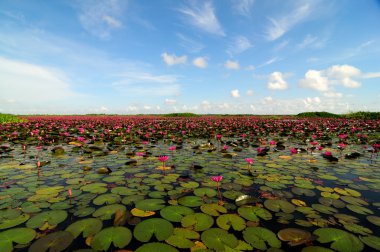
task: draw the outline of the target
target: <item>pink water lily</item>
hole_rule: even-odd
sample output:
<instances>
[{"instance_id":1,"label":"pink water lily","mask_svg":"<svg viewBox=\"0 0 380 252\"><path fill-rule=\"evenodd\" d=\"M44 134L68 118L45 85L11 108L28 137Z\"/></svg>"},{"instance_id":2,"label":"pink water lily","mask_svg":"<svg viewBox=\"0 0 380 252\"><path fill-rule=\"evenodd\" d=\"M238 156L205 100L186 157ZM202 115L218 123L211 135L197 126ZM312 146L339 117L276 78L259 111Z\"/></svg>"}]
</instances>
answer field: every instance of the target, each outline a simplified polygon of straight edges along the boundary
<instances>
[{"instance_id":1,"label":"pink water lily","mask_svg":"<svg viewBox=\"0 0 380 252\"><path fill-rule=\"evenodd\" d=\"M71 199L72 196L72 189L70 187L68 190L68 194Z\"/></svg>"},{"instance_id":2,"label":"pink water lily","mask_svg":"<svg viewBox=\"0 0 380 252\"><path fill-rule=\"evenodd\" d=\"M253 158L245 158L245 160L249 165L250 163L250 165L254 163L254 162Z\"/></svg>"},{"instance_id":3,"label":"pink water lily","mask_svg":"<svg viewBox=\"0 0 380 252\"><path fill-rule=\"evenodd\" d=\"M223 204L221 191L220 190L220 182L221 182L223 178L224 177L220 175L218 176L213 176L211 179L218 184L217 185L217 186L219 198L219 204Z\"/></svg>"},{"instance_id":4,"label":"pink water lily","mask_svg":"<svg viewBox=\"0 0 380 252\"><path fill-rule=\"evenodd\" d=\"M223 177L224 176L219 175L221 176L214 176L213 175L212 180L218 183L222 181Z\"/></svg>"},{"instance_id":5,"label":"pink water lily","mask_svg":"<svg viewBox=\"0 0 380 252\"><path fill-rule=\"evenodd\" d=\"M332 156L332 155L331 151L325 151L323 154L323 155L328 156Z\"/></svg>"},{"instance_id":6,"label":"pink water lily","mask_svg":"<svg viewBox=\"0 0 380 252\"><path fill-rule=\"evenodd\" d=\"M271 145L276 145L276 141L274 140L272 140L268 143Z\"/></svg>"},{"instance_id":7,"label":"pink water lily","mask_svg":"<svg viewBox=\"0 0 380 252\"><path fill-rule=\"evenodd\" d=\"M165 163L169 158L169 156L159 156L158 159L159 161Z\"/></svg>"},{"instance_id":8,"label":"pink water lily","mask_svg":"<svg viewBox=\"0 0 380 252\"><path fill-rule=\"evenodd\" d=\"M298 153L297 149L292 147L292 148L289 149L292 155L293 154L297 154Z\"/></svg>"},{"instance_id":9,"label":"pink water lily","mask_svg":"<svg viewBox=\"0 0 380 252\"><path fill-rule=\"evenodd\" d=\"M170 146L169 149L171 151L175 151L176 150L176 146Z\"/></svg>"},{"instance_id":10,"label":"pink water lily","mask_svg":"<svg viewBox=\"0 0 380 252\"><path fill-rule=\"evenodd\" d=\"M136 155L137 156L141 157L145 155L144 154L143 152L137 152Z\"/></svg>"},{"instance_id":11,"label":"pink water lily","mask_svg":"<svg viewBox=\"0 0 380 252\"><path fill-rule=\"evenodd\" d=\"M344 149L346 146L347 145L343 143L339 143L338 146L339 149Z\"/></svg>"},{"instance_id":12,"label":"pink water lily","mask_svg":"<svg viewBox=\"0 0 380 252\"><path fill-rule=\"evenodd\" d=\"M229 147L226 145L224 145L223 148L224 151L227 151Z\"/></svg>"}]
</instances>

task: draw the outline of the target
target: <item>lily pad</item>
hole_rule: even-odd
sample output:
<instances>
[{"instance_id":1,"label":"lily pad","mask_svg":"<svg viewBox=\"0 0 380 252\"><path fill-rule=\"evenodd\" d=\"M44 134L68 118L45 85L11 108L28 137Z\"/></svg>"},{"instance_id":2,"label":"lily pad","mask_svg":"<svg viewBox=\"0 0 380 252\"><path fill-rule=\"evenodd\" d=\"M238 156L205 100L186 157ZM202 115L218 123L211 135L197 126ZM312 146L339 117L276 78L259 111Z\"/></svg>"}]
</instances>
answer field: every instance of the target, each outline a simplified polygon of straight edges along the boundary
<instances>
[{"instance_id":1,"label":"lily pad","mask_svg":"<svg viewBox=\"0 0 380 252\"><path fill-rule=\"evenodd\" d=\"M131 211L131 213L133 216L140 217L148 217L156 214L155 213L154 211L147 211L141 210L137 208L133 208Z\"/></svg>"},{"instance_id":2,"label":"lily pad","mask_svg":"<svg viewBox=\"0 0 380 252\"><path fill-rule=\"evenodd\" d=\"M197 207L202 205L203 203L201 198L197 196L185 196L178 199L178 203L184 206L191 207Z\"/></svg>"},{"instance_id":3,"label":"lily pad","mask_svg":"<svg viewBox=\"0 0 380 252\"><path fill-rule=\"evenodd\" d=\"M108 220L112 219L112 216L118 211L126 211L126 207L123 205L118 204L114 204L112 205L104 206L98 209L92 214L93 216L102 220Z\"/></svg>"},{"instance_id":4,"label":"lily pad","mask_svg":"<svg viewBox=\"0 0 380 252\"><path fill-rule=\"evenodd\" d=\"M11 229L1 232L0 235L0 251L5 252L12 252L13 250L13 243L20 244L22 245L27 244L35 238L36 234L35 230L28 228L13 228L15 229Z\"/></svg>"},{"instance_id":5,"label":"lily pad","mask_svg":"<svg viewBox=\"0 0 380 252\"><path fill-rule=\"evenodd\" d=\"M282 211L286 213L291 213L295 211L295 206L286 200L269 199L264 202L264 206L268 209L272 211L277 212Z\"/></svg>"},{"instance_id":6,"label":"lily pad","mask_svg":"<svg viewBox=\"0 0 380 252\"><path fill-rule=\"evenodd\" d=\"M377 250L380 250L380 237L376 236L372 236L374 235L370 236L360 236L360 240L368 246Z\"/></svg>"},{"instance_id":7,"label":"lily pad","mask_svg":"<svg viewBox=\"0 0 380 252\"><path fill-rule=\"evenodd\" d=\"M190 248L194 246L195 245L193 241L190 240L192 239L196 239L197 241L200 237L199 233L192 230L181 228L175 228L174 231L173 235L172 235L167 239L166 240L167 243L175 247L182 248L180 249Z\"/></svg>"},{"instance_id":8,"label":"lily pad","mask_svg":"<svg viewBox=\"0 0 380 252\"><path fill-rule=\"evenodd\" d=\"M209 215L214 216L219 216L221 212L222 213L227 213L227 209L219 204L214 203L212 204L204 204L200 207L201 211Z\"/></svg>"},{"instance_id":9,"label":"lily pad","mask_svg":"<svg viewBox=\"0 0 380 252\"><path fill-rule=\"evenodd\" d=\"M59 231L47 235L39 239L31 245L28 251L29 252L40 252L53 251L58 252L63 251L70 246L70 245L74 239L74 238L71 233L70 233L66 231Z\"/></svg>"},{"instance_id":10,"label":"lily pad","mask_svg":"<svg viewBox=\"0 0 380 252\"><path fill-rule=\"evenodd\" d=\"M177 252L179 251L175 248L167 244L155 242L153 243L148 243L143 245L138 248L137 249L135 252L164 252L162 251L169 252Z\"/></svg>"},{"instance_id":11,"label":"lily pad","mask_svg":"<svg viewBox=\"0 0 380 252\"><path fill-rule=\"evenodd\" d=\"M244 218L250 221L259 221L259 217L264 220L271 220L272 218L272 214L267 210L263 208L255 206L243 206L238 208L238 213Z\"/></svg>"},{"instance_id":12,"label":"lily pad","mask_svg":"<svg viewBox=\"0 0 380 252\"><path fill-rule=\"evenodd\" d=\"M66 219L68 215L66 211L62 210L50 210L52 211L48 211L40 213L28 220L26 224L27 227L35 229L36 228L40 228L47 224L47 225L51 226L55 226L62 222Z\"/></svg>"},{"instance_id":13,"label":"lily pad","mask_svg":"<svg viewBox=\"0 0 380 252\"><path fill-rule=\"evenodd\" d=\"M215 189L209 188L198 188L194 190L194 195L201 197L202 197L206 196L211 198L212 197L216 196L217 195L217 191Z\"/></svg>"},{"instance_id":14,"label":"lily pad","mask_svg":"<svg viewBox=\"0 0 380 252\"><path fill-rule=\"evenodd\" d=\"M366 217L368 221L377 226L380 226L380 217L372 215L370 216L368 216Z\"/></svg>"},{"instance_id":15,"label":"lily pad","mask_svg":"<svg viewBox=\"0 0 380 252\"><path fill-rule=\"evenodd\" d=\"M183 206L177 205L178 206L173 205L175 206L168 206L162 209L161 208L160 215L164 218L172 222L181 222L181 221L184 215L185 216L194 213L194 212L191 208Z\"/></svg>"},{"instance_id":16,"label":"lily pad","mask_svg":"<svg viewBox=\"0 0 380 252\"><path fill-rule=\"evenodd\" d=\"M140 241L143 242L148 242L152 237L154 234L158 241L162 241L166 239L172 235L174 230L174 228L172 224L168 221L164 219L158 218L150 218L152 219L145 220L139 223L135 228L133 233L135 238Z\"/></svg>"},{"instance_id":17,"label":"lily pad","mask_svg":"<svg viewBox=\"0 0 380 252\"><path fill-rule=\"evenodd\" d=\"M216 221L217 225L221 228L228 231L232 226L232 228L233 230L238 231L245 229L246 225L245 220L238 215L236 214L225 214L220 216L216 219Z\"/></svg>"},{"instance_id":18,"label":"lily pad","mask_svg":"<svg viewBox=\"0 0 380 252\"><path fill-rule=\"evenodd\" d=\"M106 188L107 184L105 183L93 183L81 187L80 189L83 191L92 193L97 194L101 194L105 193L108 189Z\"/></svg>"},{"instance_id":19,"label":"lily pad","mask_svg":"<svg viewBox=\"0 0 380 252\"><path fill-rule=\"evenodd\" d=\"M147 199L139 201L135 204L136 208L146 211L156 211L161 209L165 207L165 200L159 199Z\"/></svg>"},{"instance_id":20,"label":"lily pad","mask_svg":"<svg viewBox=\"0 0 380 252\"><path fill-rule=\"evenodd\" d=\"M183 227L187 228L191 227L196 231L203 231L209 229L214 223L214 219L209 215L202 213L196 213L188 215L187 215L182 218L181 223Z\"/></svg>"},{"instance_id":21,"label":"lily pad","mask_svg":"<svg viewBox=\"0 0 380 252\"><path fill-rule=\"evenodd\" d=\"M268 244L270 246L269 247L280 248L281 246L281 242L271 230L261 227L248 227L243 233L244 240L248 242L249 244L255 248L262 250L264 250L268 249Z\"/></svg>"},{"instance_id":22,"label":"lily pad","mask_svg":"<svg viewBox=\"0 0 380 252\"><path fill-rule=\"evenodd\" d=\"M91 244L91 247L96 250L107 251L111 244L112 242L115 247L122 248L128 245L132 239L132 233L128 228L124 227L109 227L102 230L94 236L94 238Z\"/></svg>"},{"instance_id":23,"label":"lily pad","mask_svg":"<svg viewBox=\"0 0 380 252\"><path fill-rule=\"evenodd\" d=\"M66 229L66 231L70 232L76 239L82 232L83 234L83 238L88 238L86 237L92 236L99 232L102 228L103 224L101 220L94 218L86 218L88 219L83 219L75 222L69 225Z\"/></svg>"},{"instance_id":24,"label":"lily pad","mask_svg":"<svg viewBox=\"0 0 380 252\"><path fill-rule=\"evenodd\" d=\"M350 210L356 213L364 215L373 214L375 213L371 210L367 208L361 206L348 204L345 206Z\"/></svg>"},{"instance_id":25,"label":"lily pad","mask_svg":"<svg viewBox=\"0 0 380 252\"><path fill-rule=\"evenodd\" d=\"M99 196L93 200L93 204L98 205L102 205L106 204L108 205L118 203L122 200L121 199L119 195L111 193L107 193L109 194L103 194Z\"/></svg>"},{"instance_id":26,"label":"lily pad","mask_svg":"<svg viewBox=\"0 0 380 252\"><path fill-rule=\"evenodd\" d=\"M232 249L238 246L238 239L233 234L229 233L225 230L218 228L212 228L207 230L202 233L201 238L205 245L210 249L212 249L216 251L225 251L225 247L231 248Z\"/></svg>"},{"instance_id":27,"label":"lily pad","mask_svg":"<svg viewBox=\"0 0 380 252\"><path fill-rule=\"evenodd\" d=\"M0 229L6 229L17 226L27 221L30 217L30 215L25 213L23 214L22 215L20 211L13 209L8 209L4 210L0 210Z\"/></svg>"},{"instance_id":28,"label":"lily pad","mask_svg":"<svg viewBox=\"0 0 380 252\"><path fill-rule=\"evenodd\" d=\"M362 242L354 235L346 231L334 228L319 228L312 233L317 236L318 236L317 240L322 243L327 243L332 242L331 247L331 249L344 252L349 251L354 252L358 251L362 251L364 247Z\"/></svg>"},{"instance_id":29,"label":"lily pad","mask_svg":"<svg viewBox=\"0 0 380 252\"><path fill-rule=\"evenodd\" d=\"M281 241L287 241L290 246L296 246L310 241L311 239L311 233L308 231L302 229L292 228L286 228L281 230L280 230L277 235Z\"/></svg>"}]
</instances>

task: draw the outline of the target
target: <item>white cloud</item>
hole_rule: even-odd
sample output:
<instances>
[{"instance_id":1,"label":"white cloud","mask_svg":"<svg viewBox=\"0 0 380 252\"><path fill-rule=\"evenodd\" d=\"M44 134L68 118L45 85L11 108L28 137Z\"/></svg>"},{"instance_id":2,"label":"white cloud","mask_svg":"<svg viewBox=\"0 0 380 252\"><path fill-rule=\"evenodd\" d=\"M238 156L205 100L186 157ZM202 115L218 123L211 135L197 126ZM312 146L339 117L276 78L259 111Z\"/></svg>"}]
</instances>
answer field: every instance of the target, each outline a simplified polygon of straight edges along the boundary
<instances>
[{"instance_id":1,"label":"white cloud","mask_svg":"<svg viewBox=\"0 0 380 252\"><path fill-rule=\"evenodd\" d=\"M363 74L362 78L363 77L365 79L376 78L380 78L380 72L369 72L371 73L367 73Z\"/></svg>"},{"instance_id":2,"label":"white cloud","mask_svg":"<svg viewBox=\"0 0 380 252\"><path fill-rule=\"evenodd\" d=\"M361 71L357 68L349 65L334 65L327 69L327 73L326 73L329 77L337 79L343 79L348 78L357 77L361 75Z\"/></svg>"},{"instance_id":3,"label":"white cloud","mask_svg":"<svg viewBox=\"0 0 380 252\"><path fill-rule=\"evenodd\" d=\"M248 38L244 36L238 36L234 38L231 44L228 48L227 51L230 55L239 54L247 50L252 47L252 45Z\"/></svg>"},{"instance_id":4,"label":"white cloud","mask_svg":"<svg viewBox=\"0 0 380 252\"><path fill-rule=\"evenodd\" d=\"M185 64L187 61L187 56L185 55L181 56L177 56L174 54L171 55L165 52L161 54L161 57L166 64L170 66L178 64Z\"/></svg>"},{"instance_id":5,"label":"white cloud","mask_svg":"<svg viewBox=\"0 0 380 252\"><path fill-rule=\"evenodd\" d=\"M326 91L328 92L324 92L323 94L325 97L332 98L340 98L344 95L342 93L331 91Z\"/></svg>"},{"instance_id":6,"label":"white cloud","mask_svg":"<svg viewBox=\"0 0 380 252\"><path fill-rule=\"evenodd\" d=\"M263 104L269 104L273 102L274 101L272 97L270 96L266 97L264 97L263 102L262 100Z\"/></svg>"},{"instance_id":7,"label":"white cloud","mask_svg":"<svg viewBox=\"0 0 380 252\"><path fill-rule=\"evenodd\" d=\"M193 60L193 65L194 65L199 68L206 68L208 64L207 62L207 58L205 57L198 57Z\"/></svg>"},{"instance_id":8,"label":"white cloud","mask_svg":"<svg viewBox=\"0 0 380 252\"><path fill-rule=\"evenodd\" d=\"M254 93L253 90L247 90L247 93L246 91L247 96L253 96Z\"/></svg>"},{"instance_id":9,"label":"white cloud","mask_svg":"<svg viewBox=\"0 0 380 252\"><path fill-rule=\"evenodd\" d=\"M266 34L267 39L272 41L278 39L291 29L296 25L304 20L310 15L313 8L309 2L303 2L303 4L296 7L292 10L276 18L268 18L271 24L267 27Z\"/></svg>"},{"instance_id":10,"label":"white cloud","mask_svg":"<svg viewBox=\"0 0 380 252\"><path fill-rule=\"evenodd\" d=\"M251 12L251 8L253 5L255 1L256 0L243 0L235 1L237 0L232 0L233 7L238 14L245 16L250 16Z\"/></svg>"},{"instance_id":11,"label":"white cloud","mask_svg":"<svg viewBox=\"0 0 380 252\"><path fill-rule=\"evenodd\" d=\"M203 44L188 37L180 33L179 33L177 34L176 34L180 41L179 40L179 45L180 45L188 51L192 53L197 53L203 49L204 47L204 45Z\"/></svg>"},{"instance_id":12,"label":"white cloud","mask_svg":"<svg viewBox=\"0 0 380 252\"><path fill-rule=\"evenodd\" d=\"M329 82L328 78L324 76L322 71L310 70L308 70L305 74L305 78L300 80L299 82L299 86L312 89L323 92L328 91L329 87Z\"/></svg>"},{"instance_id":13,"label":"white cloud","mask_svg":"<svg viewBox=\"0 0 380 252\"><path fill-rule=\"evenodd\" d=\"M273 90L284 90L288 88L287 82L284 79L284 77L282 73L280 72L272 72L274 73L270 74L269 79L267 84L267 88Z\"/></svg>"},{"instance_id":14,"label":"white cloud","mask_svg":"<svg viewBox=\"0 0 380 252\"><path fill-rule=\"evenodd\" d=\"M250 71L256 70L255 69L255 67L253 65L249 65L245 68L245 70Z\"/></svg>"},{"instance_id":15,"label":"white cloud","mask_svg":"<svg viewBox=\"0 0 380 252\"><path fill-rule=\"evenodd\" d=\"M238 61L235 61L227 60L224 65L225 67L225 68L229 69L236 70L240 69L240 65L239 65Z\"/></svg>"},{"instance_id":16,"label":"white cloud","mask_svg":"<svg viewBox=\"0 0 380 252\"><path fill-rule=\"evenodd\" d=\"M209 110L211 107L211 103L209 101L205 100L201 102L201 107L205 110Z\"/></svg>"},{"instance_id":17,"label":"white cloud","mask_svg":"<svg viewBox=\"0 0 380 252\"><path fill-rule=\"evenodd\" d=\"M151 110L152 108L152 107L148 105L145 105L143 106L144 110Z\"/></svg>"},{"instance_id":18,"label":"white cloud","mask_svg":"<svg viewBox=\"0 0 380 252\"><path fill-rule=\"evenodd\" d=\"M102 38L108 38L113 30L121 28L123 25L121 19L122 15L126 8L126 1L118 0L105 0L103 1L80 1L80 7L79 20L82 26L86 31L95 36Z\"/></svg>"},{"instance_id":19,"label":"white cloud","mask_svg":"<svg viewBox=\"0 0 380 252\"><path fill-rule=\"evenodd\" d=\"M22 61L18 61L2 57L0 57L0 74L1 78L0 87L0 100L4 100L10 103L19 103L30 104L44 102L52 102L62 100L66 100L78 98L80 95L73 91L66 75L60 71L42 66L27 63Z\"/></svg>"},{"instance_id":20,"label":"white cloud","mask_svg":"<svg viewBox=\"0 0 380 252\"><path fill-rule=\"evenodd\" d=\"M306 109L314 108L314 107L319 105L321 103L321 99L319 97L315 97L313 98L307 97L307 98L303 100L304 104Z\"/></svg>"},{"instance_id":21,"label":"white cloud","mask_svg":"<svg viewBox=\"0 0 380 252\"><path fill-rule=\"evenodd\" d=\"M169 106L174 106L176 104L176 100L174 99L165 99L165 104Z\"/></svg>"},{"instance_id":22,"label":"white cloud","mask_svg":"<svg viewBox=\"0 0 380 252\"><path fill-rule=\"evenodd\" d=\"M215 14L214 7L211 1L200 1L196 2L192 1L189 5L182 8L178 9L179 12L183 14L186 22L199 29L212 34L222 36L226 36Z\"/></svg>"},{"instance_id":23,"label":"white cloud","mask_svg":"<svg viewBox=\"0 0 380 252\"><path fill-rule=\"evenodd\" d=\"M296 46L300 49L304 49L310 47L314 47L318 48L322 47L324 43L320 41L319 43L318 41L318 37L313 36L309 34L308 34L301 43L300 43Z\"/></svg>"},{"instance_id":24,"label":"white cloud","mask_svg":"<svg viewBox=\"0 0 380 252\"><path fill-rule=\"evenodd\" d=\"M274 57L270 59L258 66L259 67L263 67L269 65L270 65L281 60L281 59L277 57Z\"/></svg>"},{"instance_id":25,"label":"white cloud","mask_svg":"<svg viewBox=\"0 0 380 252\"><path fill-rule=\"evenodd\" d=\"M231 92L231 97L235 98L239 98L240 97L239 90L237 89L233 89L235 90L231 90L230 94Z\"/></svg>"}]
</instances>

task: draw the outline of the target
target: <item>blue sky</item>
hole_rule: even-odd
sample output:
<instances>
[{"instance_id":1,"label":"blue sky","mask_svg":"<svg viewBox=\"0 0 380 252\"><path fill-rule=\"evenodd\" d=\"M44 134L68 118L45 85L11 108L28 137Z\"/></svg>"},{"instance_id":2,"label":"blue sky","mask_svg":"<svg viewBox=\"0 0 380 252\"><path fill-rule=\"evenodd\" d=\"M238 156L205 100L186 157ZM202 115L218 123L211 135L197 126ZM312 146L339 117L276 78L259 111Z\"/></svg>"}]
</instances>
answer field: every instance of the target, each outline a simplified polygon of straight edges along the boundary
<instances>
[{"instance_id":1,"label":"blue sky","mask_svg":"<svg viewBox=\"0 0 380 252\"><path fill-rule=\"evenodd\" d=\"M78 1L60 0L52 1L2 0L0 6L0 112L22 114L63 114L108 113L131 114L180 112L238 114L291 114L307 111L328 111L338 113L361 110L380 112L380 1L332 0L266 0L217 0L188 1L166 0L82 0Z\"/></svg>"}]
</instances>

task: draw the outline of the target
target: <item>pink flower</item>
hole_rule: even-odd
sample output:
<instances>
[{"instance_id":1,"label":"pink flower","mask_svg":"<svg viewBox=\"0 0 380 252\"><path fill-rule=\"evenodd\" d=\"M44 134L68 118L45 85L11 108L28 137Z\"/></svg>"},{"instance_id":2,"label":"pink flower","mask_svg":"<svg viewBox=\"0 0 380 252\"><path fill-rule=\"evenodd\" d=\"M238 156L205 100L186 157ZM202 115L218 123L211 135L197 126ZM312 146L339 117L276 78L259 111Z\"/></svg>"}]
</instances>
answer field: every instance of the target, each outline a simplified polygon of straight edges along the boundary
<instances>
[{"instance_id":1,"label":"pink flower","mask_svg":"<svg viewBox=\"0 0 380 252\"><path fill-rule=\"evenodd\" d=\"M314 141L310 142L310 144L314 146L318 145L318 142Z\"/></svg>"},{"instance_id":2,"label":"pink flower","mask_svg":"<svg viewBox=\"0 0 380 252\"><path fill-rule=\"evenodd\" d=\"M159 156L158 159L160 162L166 162L169 158L169 156Z\"/></svg>"},{"instance_id":3,"label":"pink flower","mask_svg":"<svg viewBox=\"0 0 380 252\"><path fill-rule=\"evenodd\" d=\"M169 149L171 151L175 151L176 150L176 146L170 146Z\"/></svg>"},{"instance_id":4,"label":"pink flower","mask_svg":"<svg viewBox=\"0 0 380 252\"><path fill-rule=\"evenodd\" d=\"M142 143L143 145L147 145L148 143L148 141L143 141Z\"/></svg>"},{"instance_id":5,"label":"pink flower","mask_svg":"<svg viewBox=\"0 0 380 252\"><path fill-rule=\"evenodd\" d=\"M216 137L217 140L219 140L223 137L222 136L221 134L217 134Z\"/></svg>"},{"instance_id":6,"label":"pink flower","mask_svg":"<svg viewBox=\"0 0 380 252\"><path fill-rule=\"evenodd\" d=\"M219 175L221 176L214 176L213 175L212 180L218 183L222 181L223 176Z\"/></svg>"},{"instance_id":7,"label":"pink flower","mask_svg":"<svg viewBox=\"0 0 380 252\"><path fill-rule=\"evenodd\" d=\"M317 149L319 150L323 150L325 148L321 146L318 146Z\"/></svg>"},{"instance_id":8,"label":"pink flower","mask_svg":"<svg viewBox=\"0 0 380 252\"><path fill-rule=\"evenodd\" d=\"M223 150L228 150L229 147L226 145L224 145L223 148Z\"/></svg>"},{"instance_id":9,"label":"pink flower","mask_svg":"<svg viewBox=\"0 0 380 252\"><path fill-rule=\"evenodd\" d=\"M292 148L289 149L292 155L293 154L297 154L298 153L297 149L292 147Z\"/></svg>"},{"instance_id":10,"label":"pink flower","mask_svg":"<svg viewBox=\"0 0 380 252\"><path fill-rule=\"evenodd\" d=\"M35 147L37 151L38 149L38 151L42 149L42 146L36 146L37 147Z\"/></svg>"},{"instance_id":11,"label":"pink flower","mask_svg":"<svg viewBox=\"0 0 380 252\"><path fill-rule=\"evenodd\" d=\"M245 158L245 161L249 164L253 164L254 162L253 158Z\"/></svg>"},{"instance_id":12,"label":"pink flower","mask_svg":"<svg viewBox=\"0 0 380 252\"><path fill-rule=\"evenodd\" d=\"M274 140L272 140L268 143L270 143L270 145L276 145L276 141Z\"/></svg>"},{"instance_id":13,"label":"pink flower","mask_svg":"<svg viewBox=\"0 0 380 252\"><path fill-rule=\"evenodd\" d=\"M317 139L317 135L313 134L312 137L312 139Z\"/></svg>"},{"instance_id":14,"label":"pink flower","mask_svg":"<svg viewBox=\"0 0 380 252\"><path fill-rule=\"evenodd\" d=\"M344 149L346 146L347 145L343 143L339 143L338 146L339 149Z\"/></svg>"},{"instance_id":15,"label":"pink flower","mask_svg":"<svg viewBox=\"0 0 380 252\"><path fill-rule=\"evenodd\" d=\"M326 156L332 156L332 153L329 151L325 151L323 154Z\"/></svg>"},{"instance_id":16,"label":"pink flower","mask_svg":"<svg viewBox=\"0 0 380 252\"><path fill-rule=\"evenodd\" d=\"M136 155L140 157L145 155L143 154L145 153L140 152L137 152Z\"/></svg>"},{"instance_id":17,"label":"pink flower","mask_svg":"<svg viewBox=\"0 0 380 252\"><path fill-rule=\"evenodd\" d=\"M341 139L344 139L348 137L348 135L346 134L340 134L337 136Z\"/></svg>"},{"instance_id":18,"label":"pink flower","mask_svg":"<svg viewBox=\"0 0 380 252\"><path fill-rule=\"evenodd\" d=\"M257 147L257 152L260 153L265 149L261 147L259 147L258 149Z\"/></svg>"},{"instance_id":19,"label":"pink flower","mask_svg":"<svg viewBox=\"0 0 380 252\"><path fill-rule=\"evenodd\" d=\"M69 187L68 192L69 197L72 197L72 189L70 188Z\"/></svg>"}]
</instances>

